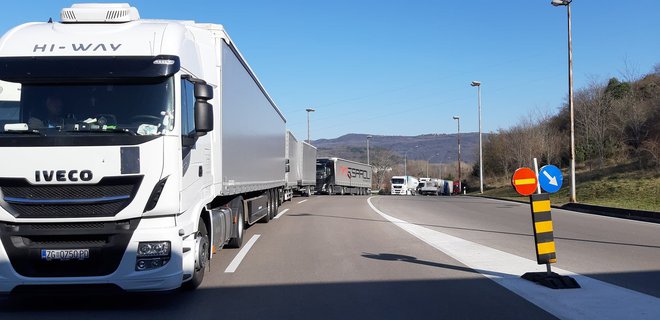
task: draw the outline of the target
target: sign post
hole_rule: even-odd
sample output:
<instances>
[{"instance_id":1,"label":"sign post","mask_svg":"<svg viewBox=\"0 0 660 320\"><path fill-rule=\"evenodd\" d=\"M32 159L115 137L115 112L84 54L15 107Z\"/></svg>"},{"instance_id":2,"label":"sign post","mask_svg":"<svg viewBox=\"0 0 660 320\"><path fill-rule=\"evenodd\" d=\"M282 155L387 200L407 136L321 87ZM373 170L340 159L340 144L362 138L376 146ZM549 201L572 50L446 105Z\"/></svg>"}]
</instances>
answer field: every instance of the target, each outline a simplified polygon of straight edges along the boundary
<instances>
[{"instance_id":1,"label":"sign post","mask_svg":"<svg viewBox=\"0 0 660 320\"><path fill-rule=\"evenodd\" d=\"M551 263L556 263L556 252L553 232L554 232L551 215L551 209L549 193L553 193L558 191L561 187L562 181L561 171L555 166L549 165L542 167L539 172L536 163L536 159L534 159L535 168L538 174L530 169L525 167L517 169L514 173L511 183L515 190L520 194L526 196L530 196L530 203L533 225L536 255L538 264L546 264L547 268L547 272L528 272L520 277L554 289L580 288L580 286L573 278L566 276L561 276L551 271ZM547 191L548 193L541 193L541 189ZM537 190L539 194L534 194Z\"/></svg>"}]
</instances>

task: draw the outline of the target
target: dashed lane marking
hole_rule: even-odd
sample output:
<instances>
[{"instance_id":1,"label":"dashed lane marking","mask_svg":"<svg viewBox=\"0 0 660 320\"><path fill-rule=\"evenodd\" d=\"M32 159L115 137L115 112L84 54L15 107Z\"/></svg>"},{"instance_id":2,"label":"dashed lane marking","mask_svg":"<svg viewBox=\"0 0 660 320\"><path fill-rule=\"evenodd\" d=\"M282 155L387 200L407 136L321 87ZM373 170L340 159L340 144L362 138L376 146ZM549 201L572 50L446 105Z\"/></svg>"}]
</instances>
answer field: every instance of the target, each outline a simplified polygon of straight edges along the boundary
<instances>
[{"instance_id":1,"label":"dashed lane marking","mask_svg":"<svg viewBox=\"0 0 660 320\"><path fill-rule=\"evenodd\" d=\"M232 273L236 271L242 261L254 244L258 239L261 236L258 234L254 234L250 239L243 247L235 257L226 269L224 273Z\"/></svg>"},{"instance_id":2,"label":"dashed lane marking","mask_svg":"<svg viewBox=\"0 0 660 320\"><path fill-rule=\"evenodd\" d=\"M279 218L289 210L290 209L284 209L275 216L274 219L278 219Z\"/></svg>"}]
</instances>

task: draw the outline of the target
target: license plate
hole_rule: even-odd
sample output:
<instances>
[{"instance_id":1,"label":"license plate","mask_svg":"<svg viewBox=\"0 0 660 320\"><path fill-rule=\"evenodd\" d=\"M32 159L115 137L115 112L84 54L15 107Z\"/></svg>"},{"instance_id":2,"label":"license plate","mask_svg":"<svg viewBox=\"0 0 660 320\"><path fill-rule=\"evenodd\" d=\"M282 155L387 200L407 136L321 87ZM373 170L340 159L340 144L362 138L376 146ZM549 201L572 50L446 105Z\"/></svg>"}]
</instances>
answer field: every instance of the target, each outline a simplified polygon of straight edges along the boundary
<instances>
[{"instance_id":1,"label":"license plate","mask_svg":"<svg viewBox=\"0 0 660 320\"><path fill-rule=\"evenodd\" d=\"M56 260L60 261L75 260L85 260L89 258L89 249L41 249L41 259L48 261Z\"/></svg>"}]
</instances>

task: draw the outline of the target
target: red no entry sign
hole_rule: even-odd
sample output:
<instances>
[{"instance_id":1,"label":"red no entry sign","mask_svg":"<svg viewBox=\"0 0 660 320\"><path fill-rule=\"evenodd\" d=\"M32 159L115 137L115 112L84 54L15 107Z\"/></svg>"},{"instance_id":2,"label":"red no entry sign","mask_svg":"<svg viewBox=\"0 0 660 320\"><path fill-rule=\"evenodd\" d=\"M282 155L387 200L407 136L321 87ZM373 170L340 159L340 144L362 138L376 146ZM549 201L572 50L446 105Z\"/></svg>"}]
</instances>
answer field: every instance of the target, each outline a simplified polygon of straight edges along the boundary
<instances>
[{"instance_id":1,"label":"red no entry sign","mask_svg":"<svg viewBox=\"0 0 660 320\"><path fill-rule=\"evenodd\" d=\"M530 168L524 167L516 170L512 178L512 184L515 190L521 195L528 196L532 194L536 191L537 187L537 178L535 173Z\"/></svg>"}]
</instances>

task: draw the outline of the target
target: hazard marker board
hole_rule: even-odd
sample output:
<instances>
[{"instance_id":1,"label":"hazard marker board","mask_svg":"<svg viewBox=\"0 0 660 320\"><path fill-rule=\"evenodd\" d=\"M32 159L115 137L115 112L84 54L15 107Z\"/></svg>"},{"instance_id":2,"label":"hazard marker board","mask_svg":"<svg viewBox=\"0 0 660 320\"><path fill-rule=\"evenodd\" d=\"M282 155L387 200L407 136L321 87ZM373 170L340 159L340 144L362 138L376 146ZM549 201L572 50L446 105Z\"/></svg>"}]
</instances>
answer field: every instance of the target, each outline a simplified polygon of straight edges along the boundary
<instances>
[{"instance_id":1,"label":"hazard marker board","mask_svg":"<svg viewBox=\"0 0 660 320\"><path fill-rule=\"evenodd\" d=\"M534 171L526 167L522 167L515 171L511 182L516 192L524 196L528 196L533 194L537 189L537 177Z\"/></svg>"}]
</instances>

